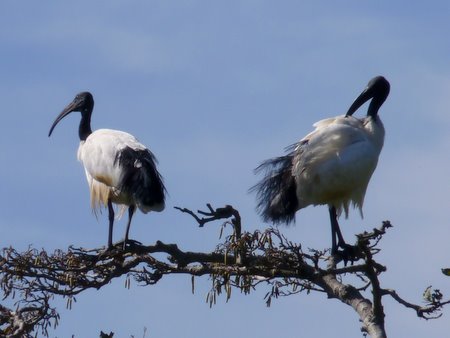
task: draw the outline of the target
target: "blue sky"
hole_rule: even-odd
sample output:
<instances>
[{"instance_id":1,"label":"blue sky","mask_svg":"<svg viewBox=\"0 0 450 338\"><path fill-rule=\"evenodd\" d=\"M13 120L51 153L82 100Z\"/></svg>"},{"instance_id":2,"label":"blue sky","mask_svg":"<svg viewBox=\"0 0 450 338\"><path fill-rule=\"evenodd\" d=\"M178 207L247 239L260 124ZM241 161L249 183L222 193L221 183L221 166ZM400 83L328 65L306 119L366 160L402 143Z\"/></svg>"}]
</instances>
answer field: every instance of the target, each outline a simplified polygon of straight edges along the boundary
<instances>
[{"instance_id":1,"label":"blue sky","mask_svg":"<svg viewBox=\"0 0 450 338\"><path fill-rule=\"evenodd\" d=\"M450 280L440 273L440 268L450 265L449 224L450 75L449 4L446 0L430 3L395 1L321 3L313 1L82 1L72 2L30 2L4 1L0 6L1 77L0 88L2 119L0 130L1 246L63 248L69 245L95 247L107 244L107 218L105 212L97 220L90 211L88 190L82 166L76 161L79 115L73 114L58 125L50 139L46 136L55 117L77 92L89 90L95 98L92 128L112 128L130 132L155 153L169 192L166 211L160 214L135 215L130 236L149 244L159 240L178 243L183 250L212 251L218 241L219 224L199 229L190 218L171 208L176 205L200 210L208 201L215 206L230 204L240 210L247 231L267 227L254 212L255 200L246 190L258 180L251 171L264 159L282 154L284 148L303 137L317 120L344 113L372 76L383 75L391 82L391 94L379 113L386 127L386 140L377 169L368 187L362 221L357 210L340 223L345 236L350 242L353 234L377 226L387 218L395 225L381 244L380 262L389 267L381 279L384 287L395 288L407 299L420 304L422 291L430 284L450 295ZM115 331L117 337L142 336L145 326L149 337L229 337L231 331L236 337L313 337L360 337L358 317L351 309L322 295L302 295L277 300L267 309L263 300L266 288L244 297L236 289L228 304L223 297L211 310L204 301L210 284L207 278L197 279L195 295L191 294L190 276L169 277L154 287L124 289L124 279L116 280L102 290L80 295L71 311L64 310L64 302L56 302L63 318L51 337L96 337L101 329ZM390 336L437 337L450 329L447 313L441 320L428 322L416 318L413 312L385 299L386 325ZM327 207L310 207L297 214L296 226L282 229L288 237L308 247L323 248L331 245ZM125 221L117 222L113 239L123 238Z\"/></svg>"}]
</instances>

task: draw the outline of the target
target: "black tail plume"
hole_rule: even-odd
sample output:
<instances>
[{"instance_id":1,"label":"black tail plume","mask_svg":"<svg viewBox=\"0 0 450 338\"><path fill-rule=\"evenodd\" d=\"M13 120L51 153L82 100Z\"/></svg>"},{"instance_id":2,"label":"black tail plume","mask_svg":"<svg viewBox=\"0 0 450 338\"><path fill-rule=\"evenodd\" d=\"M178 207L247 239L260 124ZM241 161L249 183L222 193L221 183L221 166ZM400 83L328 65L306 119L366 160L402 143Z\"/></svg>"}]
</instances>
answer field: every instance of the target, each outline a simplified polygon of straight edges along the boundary
<instances>
[{"instance_id":1,"label":"black tail plume","mask_svg":"<svg viewBox=\"0 0 450 338\"><path fill-rule=\"evenodd\" d=\"M132 196L138 206L141 210L146 212L152 210L161 211L164 207L166 189L164 185L162 177L156 168L157 161L154 155L147 149L137 150L127 147L118 154L115 160L115 164L117 163L124 168L124 174L121 180L121 185L120 189Z\"/></svg>"},{"instance_id":2,"label":"black tail plume","mask_svg":"<svg viewBox=\"0 0 450 338\"><path fill-rule=\"evenodd\" d=\"M276 224L283 223L288 224L295 221L295 213L298 207L298 202L296 194L296 188L295 179L292 173L293 159L294 155L291 153L287 155L267 160L255 169L256 174L263 171L265 175L261 181L250 189L250 192L256 192L257 202L257 209L265 222L270 221Z\"/></svg>"}]
</instances>

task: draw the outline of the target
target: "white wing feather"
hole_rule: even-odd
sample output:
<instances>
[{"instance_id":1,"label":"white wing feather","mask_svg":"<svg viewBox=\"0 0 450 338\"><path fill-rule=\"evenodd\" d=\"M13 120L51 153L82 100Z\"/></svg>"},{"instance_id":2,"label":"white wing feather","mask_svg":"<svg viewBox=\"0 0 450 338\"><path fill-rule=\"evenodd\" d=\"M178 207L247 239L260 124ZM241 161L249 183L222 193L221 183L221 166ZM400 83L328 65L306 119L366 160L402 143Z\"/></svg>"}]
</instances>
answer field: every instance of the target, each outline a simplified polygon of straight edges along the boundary
<instances>
[{"instance_id":1,"label":"white wing feather","mask_svg":"<svg viewBox=\"0 0 450 338\"><path fill-rule=\"evenodd\" d=\"M335 206L339 214L344 210L347 216L350 202L360 209L361 215L364 197L369 180L376 167L383 143L384 135L384 129L380 120L371 118L361 119L341 116L322 120L313 125L317 128L301 140L297 149L294 161L293 174L296 180L300 209L309 205L327 204Z\"/></svg>"},{"instance_id":2,"label":"white wing feather","mask_svg":"<svg viewBox=\"0 0 450 338\"><path fill-rule=\"evenodd\" d=\"M127 147L138 150L143 150L147 148L144 145L138 142L136 138L130 134L121 131L106 129L100 129L93 132L86 140L81 142L78 151L78 160L83 164L91 194L91 205L94 211L103 205L106 206L109 198L116 204L130 204L129 197L123 194L118 188L123 174L119 165L114 165L116 160L117 154L122 150ZM124 205L119 213L123 214Z\"/></svg>"}]
</instances>

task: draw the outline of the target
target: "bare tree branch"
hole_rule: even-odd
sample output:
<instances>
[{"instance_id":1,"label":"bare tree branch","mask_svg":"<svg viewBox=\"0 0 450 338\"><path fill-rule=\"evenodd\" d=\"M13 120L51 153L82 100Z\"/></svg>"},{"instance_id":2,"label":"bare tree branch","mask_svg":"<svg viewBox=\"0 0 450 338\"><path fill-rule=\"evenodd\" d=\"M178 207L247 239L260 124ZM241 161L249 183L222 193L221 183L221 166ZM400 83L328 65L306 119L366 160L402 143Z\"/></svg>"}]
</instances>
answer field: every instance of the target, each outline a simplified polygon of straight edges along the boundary
<instances>
[{"instance_id":1,"label":"bare tree branch","mask_svg":"<svg viewBox=\"0 0 450 338\"><path fill-rule=\"evenodd\" d=\"M450 303L450 300L446 301L442 301L442 295L439 290L432 291L434 295L431 300L429 300L427 306L420 306L406 301L399 296L395 290L389 289L382 289L383 295L389 295L398 302L408 308L415 310L418 316L427 320L440 318L443 315L440 312L444 306Z\"/></svg>"},{"instance_id":2,"label":"bare tree branch","mask_svg":"<svg viewBox=\"0 0 450 338\"><path fill-rule=\"evenodd\" d=\"M132 280L141 285L153 285L161 281L166 274L187 274L193 276L209 275L213 284L207 298L211 307L223 292L229 300L233 288L238 288L246 295L258 287L268 287L265 300L268 307L275 298L289 296L303 292L321 292L352 307L360 318L363 331L374 338L386 337L384 322L385 313L382 304L382 296L389 295L408 308L414 309L420 317L429 319L439 317L439 312L449 301L442 301L442 296L435 291L429 295L431 303L424 307L405 302L394 290L382 289L378 276L387 269L373 258L380 250L378 244L391 224L385 221L379 229L358 235L355 249L356 257L361 258L352 266L337 266L342 258L329 255L329 250L303 250L302 246L289 240L276 228L269 228L264 231L242 232L240 214L231 206L215 209L208 204L208 211L199 211L200 216L190 210L181 208L177 209L192 216L200 226L220 219L233 226L233 234L227 235L211 253L183 251L175 244L168 244L158 241L153 245L145 245L132 241L125 251L120 244L110 251L69 247L67 251L57 250L50 254L43 250L29 249L24 252L19 252L12 248L4 248L0 259L0 286L4 294L4 298L19 299L16 304L19 310L13 311L0 306L0 336L15 337L26 336L40 329L43 335L48 335L48 327L58 324L59 316L50 306L48 301L57 296L65 297L69 308L76 295L88 289L99 289L116 278L125 276L127 286ZM345 284L346 276L359 276L360 284ZM165 258L155 259L154 253L163 253Z\"/></svg>"}]
</instances>

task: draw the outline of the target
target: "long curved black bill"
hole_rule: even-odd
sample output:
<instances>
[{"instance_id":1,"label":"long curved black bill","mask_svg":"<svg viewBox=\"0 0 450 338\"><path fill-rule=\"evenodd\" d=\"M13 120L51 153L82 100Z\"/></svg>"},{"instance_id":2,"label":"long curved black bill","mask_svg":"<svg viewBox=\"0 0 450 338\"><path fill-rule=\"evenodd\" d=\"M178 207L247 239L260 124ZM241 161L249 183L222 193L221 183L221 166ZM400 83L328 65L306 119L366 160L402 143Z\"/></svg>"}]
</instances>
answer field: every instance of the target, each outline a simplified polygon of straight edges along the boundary
<instances>
[{"instance_id":1,"label":"long curved black bill","mask_svg":"<svg viewBox=\"0 0 450 338\"><path fill-rule=\"evenodd\" d=\"M50 137L54 129L59 122L66 116L77 109L78 104L75 100L72 102L67 106L64 109L57 117L53 123L49 131L48 137Z\"/></svg>"},{"instance_id":2,"label":"long curved black bill","mask_svg":"<svg viewBox=\"0 0 450 338\"><path fill-rule=\"evenodd\" d=\"M389 94L390 89L390 85L388 81L382 76L377 76L370 80L367 86L362 93L358 96L350 107L345 116L351 116L357 110L366 102L371 99L373 99L370 104L368 110L367 115L374 117L377 115L379 109L386 99Z\"/></svg>"},{"instance_id":3,"label":"long curved black bill","mask_svg":"<svg viewBox=\"0 0 450 338\"><path fill-rule=\"evenodd\" d=\"M347 111L346 116L350 116L354 113L365 103L373 97L373 95L370 90L369 86L365 88L365 89L355 100Z\"/></svg>"}]
</instances>

